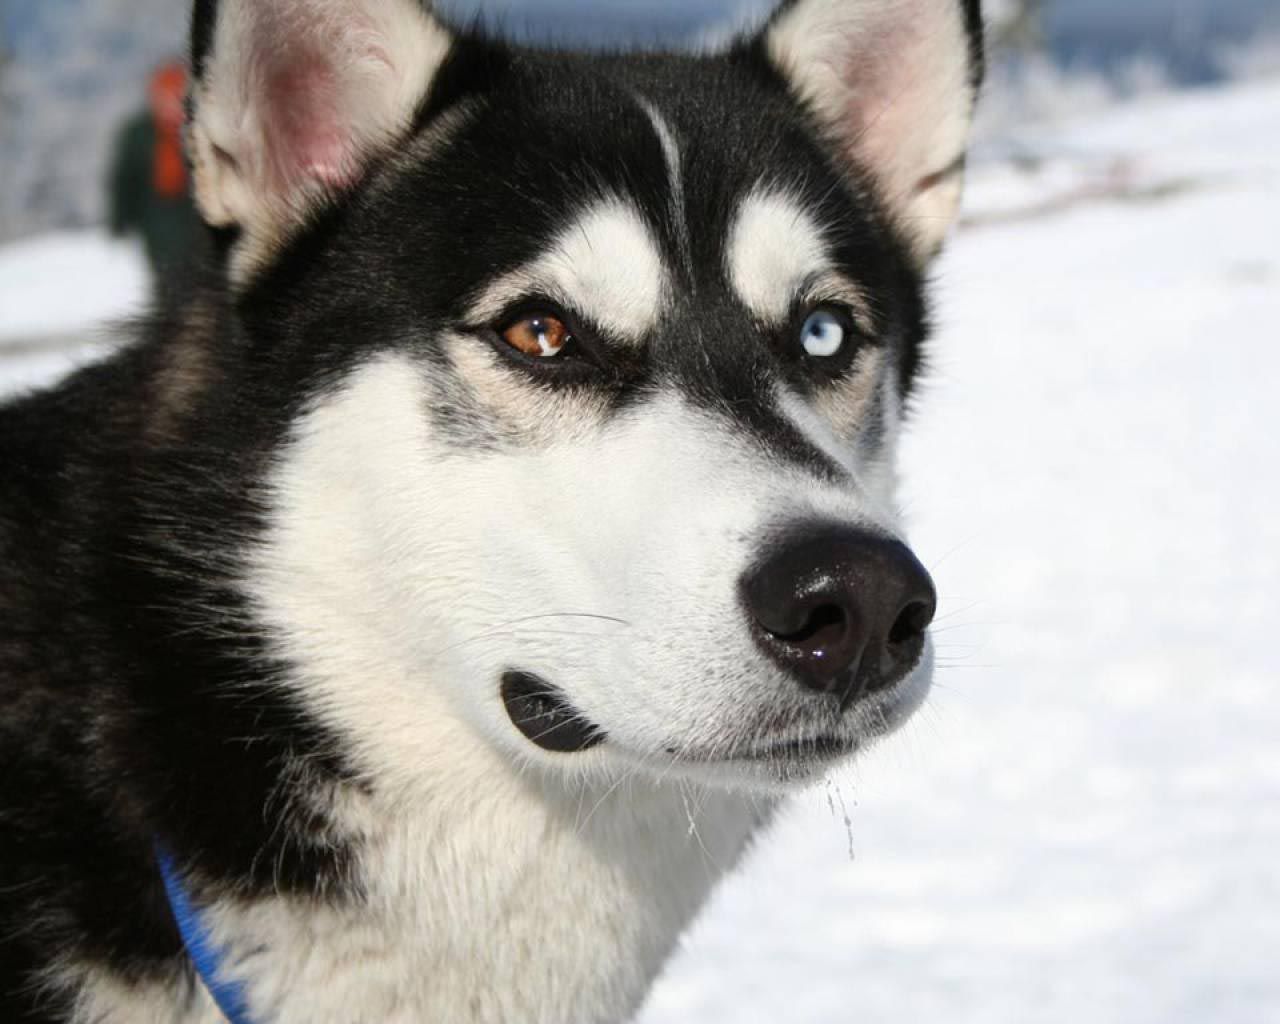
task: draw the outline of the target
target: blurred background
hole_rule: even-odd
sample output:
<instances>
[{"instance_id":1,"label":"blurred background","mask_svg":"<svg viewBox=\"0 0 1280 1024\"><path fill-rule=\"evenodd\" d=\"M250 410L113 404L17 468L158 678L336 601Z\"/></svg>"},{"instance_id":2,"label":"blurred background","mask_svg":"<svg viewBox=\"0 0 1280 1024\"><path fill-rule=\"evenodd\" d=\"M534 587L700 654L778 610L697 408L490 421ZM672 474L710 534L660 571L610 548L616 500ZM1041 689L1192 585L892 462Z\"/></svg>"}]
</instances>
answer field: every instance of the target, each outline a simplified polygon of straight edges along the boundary
<instances>
[{"instance_id":1,"label":"blurred background","mask_svg":"<svg viewBox=\"0 0 1280 1024\"><path fill-rule=\"evenodd\" d=\"M1261 0L987 0L993 49L962 222L938 268L932 367L904 450L905 501L915 540L943 594L936 693L912 726L810 796L796 801L718 895L653 994L642 1024L702 1021L1199 1024L1275 1024L1280 1015L1280 601L1280 422L1274 395L1280 351L1280 3ZM162 181L163 117L137 118L168 103L154 69L183 48L186 0L0 0L0 392L37 384L110 347L102 325L143 307L152 259L182 227L177 216L156 230L114 193L129 152L144 145L148 180ZM537 42L708 44L759 17L768 4L718 0L453 0L444 7Z\"/></svg>"},{"instance_id":2,"label":"blurred background","mask_svg":"<svg viewBox=\"0 0 1280 1024\"><path fill-rule=\"evenodd\" d=\"M0 7L0 216L0 241L51 229L93 224L105 220L103 178L115 131L142 104L147 75L161 60L183 52L188 0L4 0ZM1004 57L1000 70L1020 79L1041 111L1065 112L1080 103L1167 86L1202 85L1280 65L1280 3L1263 0L987 0ZM465 18L481 14L488 23L535 41L606 45L635 41L673 44L719 34L768 8L768 0L445 0L439 5ZM1061 71L1078 80L1069 96L1061 90Z\"/></svg>"}]
</instances>

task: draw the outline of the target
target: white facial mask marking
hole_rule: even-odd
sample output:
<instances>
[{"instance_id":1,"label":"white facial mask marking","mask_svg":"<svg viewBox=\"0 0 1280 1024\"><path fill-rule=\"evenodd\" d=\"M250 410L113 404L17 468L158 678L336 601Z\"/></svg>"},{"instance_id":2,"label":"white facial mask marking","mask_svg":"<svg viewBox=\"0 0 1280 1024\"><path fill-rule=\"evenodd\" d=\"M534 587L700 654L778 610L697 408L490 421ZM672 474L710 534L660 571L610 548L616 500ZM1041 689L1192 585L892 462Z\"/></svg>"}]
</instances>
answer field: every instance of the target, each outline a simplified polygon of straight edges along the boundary
<instances>
[{"instance_id":1,"label":"white facial mask marking","mask_svg":"<svg viewBox=\"0 0 1280 1024\"><path fill-rule=\"evenodd\" d=\"M638 344L654 329L666 304L670 286L658 246L635 208L619 199L608 199L589 207L527 264L490 287L471 311L472 319L481 322L498 317L509 304L540 293L562 304L568 311L587 317L614 338Z\"/></svg>"},{"instance_id":2,"label":"white facial mask marking","mask_svg":"<svg viewBox=\"0 0 1280 1024\"><path fill-rule=\"evenodd\" d=\"M809 213L793 198L783 193L755 191L743 200L729 233L726 255L730 281L743 302L759 319L780 323L790 312L792 304L808 282L830 269L830 261L821 232Z\"/></svg>"},{"instance_id":3,"label":"white facial mask marking","mask_svg":"<svg viewBox=\"0 0 1280 1024\"><path fill-rule=\"evenodd\" d=\"M663 151L671 190L671 214L676 227L682 258L692 271L692 245L685 210L685 200L680 147L673 128L656 107L644 97L637 97L638 102L649 118Z\"/></svg>"},{"instance_id":4,"label":"white facial mask marking","mask_svg":"<svg viewBox=\"0 0 1280 1024\"><path fill-rule=\"evenodd\" d=\"M802 701L803 694L772 668L756 647L738 597L738 583L772 527L810 518L889 527L883 508L890 496L864 494L858 485L816 479L802 467L774 460L735 435L730 425L673 394L654 398L567 441L509 451L466 451L436 433L422 409L432 401L429 371L401 354L371 361L300 423L273 482L273 525L250 576L254 606L277 633L310 705L353 743L357 757L379 776L412 787L419 774L443 769L434 753L443 734L480 734L517 761L541 756L513 728L498 697L500 676L512 668L535 673L563 687L577 708L616 741L566 762L567 771L614 773L622 750L666 769L673 750L724 751L747 740L754 723ZM784 411L837 462L855 472L854 458L806 403L778 396Z\"/></svg>"}]
</instances>

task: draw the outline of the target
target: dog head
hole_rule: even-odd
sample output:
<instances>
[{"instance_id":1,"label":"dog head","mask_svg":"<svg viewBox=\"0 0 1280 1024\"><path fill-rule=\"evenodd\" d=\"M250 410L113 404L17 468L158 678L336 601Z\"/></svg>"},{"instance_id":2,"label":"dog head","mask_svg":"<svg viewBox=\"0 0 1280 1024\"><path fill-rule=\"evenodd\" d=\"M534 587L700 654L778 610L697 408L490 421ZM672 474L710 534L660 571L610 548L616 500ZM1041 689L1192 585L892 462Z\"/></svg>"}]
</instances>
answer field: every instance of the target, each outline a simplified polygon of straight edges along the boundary
<instances>
[{"instance_id":1,"label":"dog head","mask_svg":"<svg viewBox=\"0 0 1280 1024\"><path fill-rule=\"evenodd\" d=\"M217 232L242 340L303 381L301 400L268 482L268 526L247 584L302 692L369 760L401 771L428 758L440 729L467 729L504 756L568 773L641 769L733 784L775 785L808 779L907 717L928 690L934 592L928 574L903 542L895 502L894 448L926 334L922 278L955 213L981 56L977 0L791 0L756 34L715 55L593 56L522 49L451 29L413 0L223 0L197 5L189 140L199 208Z\"/></svg>"}]
</instances>

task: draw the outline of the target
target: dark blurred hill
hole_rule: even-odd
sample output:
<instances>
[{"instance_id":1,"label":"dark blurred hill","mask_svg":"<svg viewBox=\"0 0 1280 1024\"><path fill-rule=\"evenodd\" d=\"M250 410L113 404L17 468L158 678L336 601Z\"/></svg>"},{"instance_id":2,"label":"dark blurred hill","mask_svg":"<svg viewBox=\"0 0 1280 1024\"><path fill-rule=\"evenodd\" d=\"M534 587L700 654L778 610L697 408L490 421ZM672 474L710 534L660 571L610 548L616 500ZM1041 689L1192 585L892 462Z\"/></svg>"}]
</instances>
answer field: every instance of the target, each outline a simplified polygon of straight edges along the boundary
<instances>
[{"instance_id":1,"label":"dark blurred hill","mask_svg":"<svg viewBox=\"0 0 1280 1024\"><path fill-rule=\"evenodd\" d=\"M1224 47L1244 44L1258 32L1280 32L1280 3L1275 0L1055 0L1045 4L1045 37L1055 58L1064 65L1106 70L1137 55L1159 58L1173 81L1182 84L1202 84L1219 78L1223 71L1221 56Z\"/></svg>"}]
</instances>

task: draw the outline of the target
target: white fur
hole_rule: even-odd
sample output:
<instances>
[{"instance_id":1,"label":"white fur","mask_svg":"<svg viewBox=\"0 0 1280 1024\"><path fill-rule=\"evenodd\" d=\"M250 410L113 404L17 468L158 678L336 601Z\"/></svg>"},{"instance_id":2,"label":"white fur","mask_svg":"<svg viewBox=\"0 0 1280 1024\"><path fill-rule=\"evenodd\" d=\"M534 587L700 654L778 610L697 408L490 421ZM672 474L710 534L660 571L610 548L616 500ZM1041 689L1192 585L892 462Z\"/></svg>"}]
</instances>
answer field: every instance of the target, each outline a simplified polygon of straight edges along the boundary
<instances>
[{"instance_id":1,"label":"white fur","mask_svg":"<svg viewBox=\"0 0 1280 1024\"><path fill-rule=\"evenodd\" d=\"M969 75L968 44L959 0L802 0L779 17L769 30L768 47L771 57L826 126L833 140L858 166L872 173L922 263L937 250L957 212L961 189L958 166L965 149L974 100Z\"/></svg>"},{"instance_id":2,"label":"white fur","mask_svg":"<svg viewBox=\"0 0 1280 1024\"><path fill-rule=\"evenodd\" d=\"M70 1024L226 1024L224 1018L203 986L193 984L185 977L130 985L97 967L73 965L58 969L58 988L68 987L74 990Z\"/></svg>"},{"instance_id":3,"label":"white fur","mask_svg":"<svg viewBox=\"0 0 1280 1024\"><path fill-rule=\"evenodd\" d=\"M742 756L758 741L802 739L811 702L756 650L737 600L737 582L770 527L812 515L892 528L891 495L869 493L874 483L811 407L781 394L778 409L846 468L848 478L834 483L772 458L672 393L608 420L585 408L575 426L513 451L459 450L430 426L436 373L407 355L383 355L364 366L302 417L270 483L270 530L246 567L244 590L292 670L284 685L341 737L365 784L329 794L336 829L362 852L357 874L363 896L344 907L284 896L251 904L218 902L207 916L259 1018L277 1024L408 1024L424 1021L578 1024L624 1020L634 1011L683 929L766 816L785 780ZM499 695L499 678L509 667L532 671L561 686L578 708L610 735L606 744L577 755L553 755L533 746L510 722ZM869 742L910 712L928 689L928 657L918 671L878 701L852 711L841 727ZM445 348L478 388L514 405L521 379L478 339L459 336ZM180 988L138 992L158 1023L207 1024L203 1001L183 1014ZM119 1017L123 988L94 978L83 996L104 1024L153 1018ZM792 723L769 737L765 723L789 711ZM523 384L529 416L547 397Z\"/></svg>"},{"instance_id":4,"label":"white fur","mask_svg":"<svg viewBox=\"0 0 1280 1024\"><path fill-rule=\"evenodd\" d=\"M315 670L303 678L304 695L352 741L373 774L411 790L437 783L434 775L480 734L515 758L613 779L618 758L668 769L668 748L724 749L752 735L743 716L791 699L797 691L756 649L737 601L736 584L767 527L777 520L813 516L880 522L853 479L845 487L818 481L799 468L775 462L672 394L607 423L518 451L463 453L433 438L421 409L430 404L429 373L402 357L374 362L304 421L276 486L279 518L264 559L252 577L261 615L278 628L295 663ZM579 709L609 732L612 743L567 760L543 756L511 725L498 698L497 680L507 667L526 668L564 686ZM536 409L542 397L525 389L525 402ZM608 616L608 621L572 619L581 614Z\"/></svg>"},{"instance_id":5,"label":"white fur","mask_svg":"<svg viewBox=\"0 0 1280 1024\"><path fill-rule=\"evenodd\" d=\"M819 226L805 208L789 194L775 191L757 190L743 200L734 219L725 249L730 281L744 304L762 321L779 323L787 318L795 301L805 290L810 281L830 271L831 263Z\"/></svg>"},{"instance_id":6,"label":"white fur","mask_svg":"<svg viewBox=\"0 0 1280 1024\"><path fill-rule=\"evenodd\" d=\"M663 152L671 194L670 205L672 220L676 227L681 256L688 268L692 269L692 247L686 211L682 156L679 141L672 126L655 105L643 97L638 97L638 102L651 123Z\"/></svg>"},{"instance_id":7,"label":"white fur","mask_svg":"<svg viewBox=\"0 0 1280 1024\"><path fill-rule=\"evenodd\" d=\"M195 111L188 142L194 170L195 196L205 220L216 226L239 225L246 236L237 249L235 264L238 278L267 253L314 199L357 180L364 163L404 130L451 45L450 37L417 0L220 0L211 53L193 93ZM306 85L290 90L278 84L298 75Z\"/></svg>"},{"instance_id":8,"label":"white fur","mask_svg":"<svg viewBox=\"0 0 1280 1024\"><path fill-rule=\"evenodd\" d=\"M732 864L771 800L759 794L770 779L753 765L697 761L735 755L763 717L788 706L797 691L754 650L734 589L766 524L812 514L880 522L856 483L835 487L763 457L673 396L583 435L520 452L466 454L440 446L421 411L430 400L429 371L403 356L373 362L305 418L275 481L275 526L250 577L250 595L295 667L299 696L346 738L374 794L347 796L343 820L369 851L362 872L369 902L341 912L279 902L260 909L219 912L220 932L239 949L267 948L245 962L254 1001L280 1021L348 1021L342 1007L369 1006L370 1020L587 1022L625 1019L720 872ZM537 750L512 726L499 699L498 679L511 666L533 671L563 686L577 707L610 734L606 745L568 758ZM849 723L868 738L919 702L929 679L926 665L887 701ZM611 616L611 621L545 617L560 612Z\"/></svg>"},{"instance_id":9,"label":"white fur","mask_svg":"<svg viewBox=\"0 0 1280 1024\"><path fill-rule=\"evenodd\" d=\"M669 281L657 243L633 205L618 199L602 199L578 215L526 265L492 285L470 313L477 323L491 320L513 301L535 293L548 295L566 308L582 314L616 340L638 344L656 325L669 298Z\"/></svg>"},{"instance_id":10,"label":"white fur","mask_svg":"<svg viewBox=\"0 0 1280 1024\"><path fill-rule=\"evenodd\" d=\"M729 279L740 299L761 322L777 325L787 320L798 302L839 304L847 307L860 327L869 334L875 330L864 289L836 270L820 227L803 202L790 192L759 187L747 195L734 215L724 250Z\"/></svg>"},{"instance_id":11,"label":"white fur","mask_svg":"<svg viewBox=\"0 0 1280 1024\"><path fill-rule=\"evenodd\" d=\"M350 821L366 831L368 850L361 871L368 898L352 908L326 910L302 900L279 899L250 908L223 907L212 916L216 932L241 967L255 1017L275 1024L417 1024L423 1021L531 1021L572 1024L626 1020L669 953L672 937L682 931L721 873L734 864L759 815L742 794L683 794L678 784L636 779L622 786L542 787L535 777L518 775L495 753L474 745L458 749L459 764L438 776L438 790L424 800L370 800L351 808Z\"/></svg>"}]
</instances>

